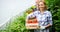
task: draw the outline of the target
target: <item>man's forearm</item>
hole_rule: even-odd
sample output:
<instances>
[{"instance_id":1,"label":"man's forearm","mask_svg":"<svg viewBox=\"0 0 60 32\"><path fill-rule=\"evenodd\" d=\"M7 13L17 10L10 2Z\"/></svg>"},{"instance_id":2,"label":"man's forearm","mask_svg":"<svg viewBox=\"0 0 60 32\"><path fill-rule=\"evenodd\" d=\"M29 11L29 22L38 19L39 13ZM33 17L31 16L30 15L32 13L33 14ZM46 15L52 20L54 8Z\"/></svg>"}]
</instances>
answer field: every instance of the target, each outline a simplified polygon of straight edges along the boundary
<instances>
[{"instance_id":1,"label":"man's forearm","mask_svg":"<svg viewBox=\"0 0 60 32\"><path fill-rule=\"evenodd\" d=\"M49 24L45 27L48 28L51 26L53 26Z\"/></svg>"}]
</instances>

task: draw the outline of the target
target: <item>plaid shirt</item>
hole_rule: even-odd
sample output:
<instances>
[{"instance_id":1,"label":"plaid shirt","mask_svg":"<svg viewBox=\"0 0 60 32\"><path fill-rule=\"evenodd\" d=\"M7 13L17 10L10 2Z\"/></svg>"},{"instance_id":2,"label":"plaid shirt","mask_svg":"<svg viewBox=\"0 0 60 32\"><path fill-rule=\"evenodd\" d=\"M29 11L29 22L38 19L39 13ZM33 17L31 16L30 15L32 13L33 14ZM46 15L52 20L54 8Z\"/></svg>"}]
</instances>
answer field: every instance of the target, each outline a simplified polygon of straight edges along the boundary
<instances>
[{"instance_id":1,"label":"plaid shirt","mask_svg":"<svg viewBox=\"0 0 60 32\"><path fill-rule=\"evenodd\" d=\"M27 20L30 16L31 17L37 16L36 17L39 23L39 26L45 26L49 24L53 25L52 24L52 16L50 11L44 11L43 15L42 13L41 15L40 11L36 11L32 13L27 16Z\"/></svg>"}]
</instances>

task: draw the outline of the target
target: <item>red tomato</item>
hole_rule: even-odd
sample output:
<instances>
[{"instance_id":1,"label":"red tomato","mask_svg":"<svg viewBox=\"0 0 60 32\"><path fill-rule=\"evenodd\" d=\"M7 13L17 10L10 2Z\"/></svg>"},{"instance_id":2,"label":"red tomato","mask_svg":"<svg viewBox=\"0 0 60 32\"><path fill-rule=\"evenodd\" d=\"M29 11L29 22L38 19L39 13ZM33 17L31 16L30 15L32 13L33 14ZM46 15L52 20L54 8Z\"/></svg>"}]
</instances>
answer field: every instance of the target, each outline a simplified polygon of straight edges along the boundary
<instances>
[{"instance_id":1,"label":"red tomato","mask_svg":"<svg viewBox=\"0 0 60 32\"><path fill-rule=\"evenodd\" d=\"M32 23L32 20L29 20L26 22L31 23Z\"/></svg>"},{"instance_id":2,"label":"red tomato","mask_svg":"<svg viewBox=\"0 0 60 32\"><path fill-rule=\"evenodd\" d=\"M37 19L32 19L34 20L31 22L36 23L38 22Z\"/></svg>"}]
</instances>

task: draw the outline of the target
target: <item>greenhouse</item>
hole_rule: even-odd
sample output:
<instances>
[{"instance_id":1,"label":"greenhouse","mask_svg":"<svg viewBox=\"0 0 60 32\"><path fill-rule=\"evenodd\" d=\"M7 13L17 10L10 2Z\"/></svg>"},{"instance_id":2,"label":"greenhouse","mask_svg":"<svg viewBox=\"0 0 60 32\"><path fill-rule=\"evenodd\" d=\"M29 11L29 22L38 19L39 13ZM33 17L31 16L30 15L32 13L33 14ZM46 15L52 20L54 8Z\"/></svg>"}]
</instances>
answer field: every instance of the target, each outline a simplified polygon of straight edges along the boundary
<instances>
[{"instance_id":1,"label":"greenhouse","mask_svg":"<svg viewBox=\"0 0 60 32\"><path fill-rule=\"evenodd\" d=\"M29 14L34 10L36 9L35 3L36 5L35 0L0 0L0 32L34 32L34 29L26 29L25 23L26 25L25 21L26 23L26 18L28 14ZM50 32L60 32L60 0L44 0L46 3L47 8L48 6L47 10L51 12L52 14L52 18L53 24L50 30Z\"/></svg>"}]
</instances>

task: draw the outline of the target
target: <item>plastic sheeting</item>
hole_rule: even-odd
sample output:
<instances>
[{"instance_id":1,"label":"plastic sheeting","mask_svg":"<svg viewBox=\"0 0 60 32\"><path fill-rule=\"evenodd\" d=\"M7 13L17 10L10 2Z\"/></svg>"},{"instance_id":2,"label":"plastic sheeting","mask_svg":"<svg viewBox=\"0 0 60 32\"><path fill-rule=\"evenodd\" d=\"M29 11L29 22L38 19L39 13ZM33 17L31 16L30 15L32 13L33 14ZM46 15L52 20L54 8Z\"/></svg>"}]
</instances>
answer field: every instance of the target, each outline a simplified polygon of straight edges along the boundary
<instances>
[{"instance_id":1,"label":"plastic sheeting","mask_svg":"<svg viewBox=\"0 0 60 32\"><path fill-rule=\"evenodd\" d=\"M25 11L26 9L35 4L35 0L0 0L0 27L6 23L7 22L9 22L10 18L13 18L11 17L15 16L20 13L21 15L21 12Z\"/></svg>"}]
</instances>

